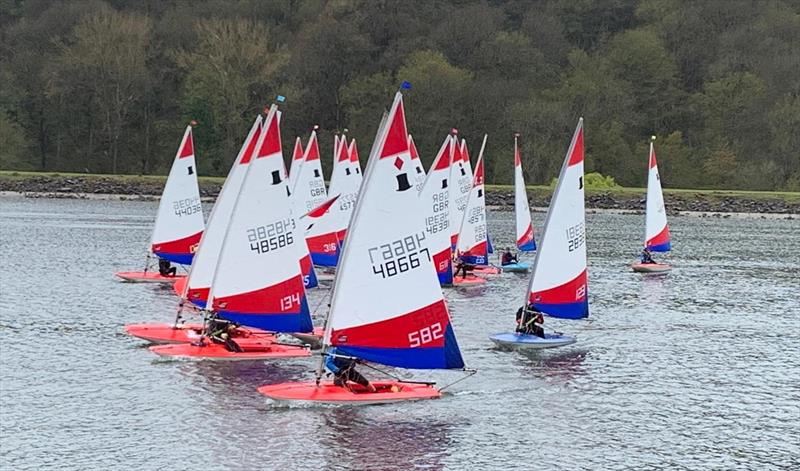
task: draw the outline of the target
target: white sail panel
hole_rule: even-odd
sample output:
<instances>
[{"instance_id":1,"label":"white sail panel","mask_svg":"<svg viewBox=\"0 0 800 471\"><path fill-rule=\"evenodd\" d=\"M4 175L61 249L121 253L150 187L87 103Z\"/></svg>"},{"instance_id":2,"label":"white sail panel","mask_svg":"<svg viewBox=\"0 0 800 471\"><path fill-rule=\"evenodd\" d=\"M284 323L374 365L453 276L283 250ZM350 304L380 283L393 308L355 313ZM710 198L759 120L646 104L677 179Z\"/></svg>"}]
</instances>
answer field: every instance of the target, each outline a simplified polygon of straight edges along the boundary
<instances>
[{"instance_id":1,"label":"white sail panel","mask_svg":"<svg viewBox=\"0 0 800 471\"><path fill-rule=\"evenodd\" d=\"M648 180L646 204L645 245L649 250L657 252L665 252L670 250L671 246L670 236L665 209L663 196L653 143L650 143Z\"/></svg>"},{"instance_id":2,"label":"white sail panel","mask_svg":"<svg viewBox=\"0 0 800 471\"><path fill-rule=\"evenodd\" d=\"M312 328L299 261L303 239L302 231L298 230L288 196L287 182L283 175L283 161L278 122L276 118L277 107L273 105L264 123L264 129L258 140L255 157L248 166L226 233L209 295L212 310L222 317L240 324L272 331L293 332L309 332Z\"/></svg>"},{"instance_id":3,"label":"white sail panel","mask_svg":"<svg viewBox=\"0 0 800 471\"><path fill-rule=\"evenodd\" d=\"M164 188L160 201L151 241L151 252L160 258L187 265L191 263L204 229L204 220L199 191L192 132L192 126L187 126Z\"/></svg>"},{"instance_id":4,"label":"white sail panel","mask_svg":"<svg viewBox=\"0 0 800 471\"><path fill-rule=\"evenodd\" d=\"M520 151L518 145L518 137L515 135L514 144L514 166L515 210L516 244L518 249L522 251L534 251L536 248L534 237L534 233L526 188L524 180Z\"/></svg>"},{"instance_id":5,"label":"white sail panel","mask_svg":"<svg viewBox=\"0 0 800 471\"><path fill-rule=\"evenodd\" d=\"M402 95L398 92L391 108L385 129L381 133L374 154L370 156L365 177L349 230L335 284L325 340L326 344L336 346L339 353L385 364L413 368L454 368L463 366L445 303L431 259L422 213L423 206L412 184L414 168L408 146Z\"/></svg>"},{"instance_id":6,"label":"white sail panel","mask_svg":"<svg viewBox=\"0 0 800 471\"><path fill-rule=\"evenodd\" d=\"M585 238L584 176L584 155L583 118L579 122L563 164L555 190L552 198L532 271L528 301L538 309L554 317L569 318L582 318L588 316L587 277L587 260Z\"/></svg>"},{"instance_id":7,"label":"white sail panel","mask_svg":"<svg viewBox=\"0 0 800 471\"><path fill-rule=\"evenodd\" d=\"M231 168L213 207L209 217L207 227L200 242L187 283L186 299L199 306L204 307L208 298L208 292L212 282L225 235L248 165L252 158L261 130L262 119L259 115L255 120Z\"/></svg>"}]
</instances>

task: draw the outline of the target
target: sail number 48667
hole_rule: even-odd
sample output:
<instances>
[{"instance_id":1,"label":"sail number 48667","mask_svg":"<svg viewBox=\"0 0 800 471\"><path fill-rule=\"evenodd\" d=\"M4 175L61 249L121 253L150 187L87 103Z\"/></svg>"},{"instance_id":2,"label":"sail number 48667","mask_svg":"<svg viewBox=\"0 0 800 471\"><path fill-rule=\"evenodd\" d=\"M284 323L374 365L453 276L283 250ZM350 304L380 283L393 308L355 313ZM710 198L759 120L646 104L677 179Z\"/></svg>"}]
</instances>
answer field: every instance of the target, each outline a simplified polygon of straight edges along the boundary
<instances>
[{"instance_id":1,"label":"sail number 48667","mask_svg":"<svg viewBox=\"0 0 800 471\"><path fill-rule=\"evenodd\" d=\"M412 349L426 344L443 337L443 329L440 322L410 333L408 335L409 345Z\"/></svg>"}]
</instances>

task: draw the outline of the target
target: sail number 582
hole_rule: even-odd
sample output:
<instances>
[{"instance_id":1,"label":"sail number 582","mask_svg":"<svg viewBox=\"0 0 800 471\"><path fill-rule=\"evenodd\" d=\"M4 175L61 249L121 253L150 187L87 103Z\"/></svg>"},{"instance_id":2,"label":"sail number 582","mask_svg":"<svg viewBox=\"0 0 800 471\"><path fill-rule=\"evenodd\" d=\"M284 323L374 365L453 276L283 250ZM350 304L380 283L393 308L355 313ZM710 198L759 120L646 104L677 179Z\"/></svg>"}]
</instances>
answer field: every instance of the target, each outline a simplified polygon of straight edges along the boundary
<instances>
[{"instance_id":1,"label":"sail number 582","mask_svg":"<svg viewBox=\"0 0 800 471\"><path fill-rule=\"evenodd\" d=\"M432 341L443 337L443 335L441 323L436 323L428 327L423 328L417 331L408 333L409 345L412 348L419 347Z\"/></svg>"}]
</instances>

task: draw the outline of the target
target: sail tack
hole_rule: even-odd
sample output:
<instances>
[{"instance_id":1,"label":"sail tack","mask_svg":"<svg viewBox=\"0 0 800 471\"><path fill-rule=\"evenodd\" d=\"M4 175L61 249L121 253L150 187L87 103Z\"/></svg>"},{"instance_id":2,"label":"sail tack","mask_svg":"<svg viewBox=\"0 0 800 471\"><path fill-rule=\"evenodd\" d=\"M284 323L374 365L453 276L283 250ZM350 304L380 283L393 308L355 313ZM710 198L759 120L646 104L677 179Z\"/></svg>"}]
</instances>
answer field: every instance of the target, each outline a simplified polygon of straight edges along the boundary
<instances>
[{"instance_id":1,"label":"sail tack","mask_svg":"<svg viewBox=\"0 0 800 471\"><path fill-rule=\"evenodd\" d=\"M186 265L191 264L204 229L204 220L198 186L192 131L192 126L187 126L169 174L159 205L151 241L151 252L158 257L172 262Z\"/></svg>"},{"instance_id":2,"label":"sail tack","mask_svg":"<svg viewBox=\"0 0 800 471\"><path fill-rule=\"evenodd\" d=\"M413 184L414 167L409 150L402 96L398 91L385 126L371 156L345 244L332 298L332 305L325 336L325 344L336 346L338 353L388 365L411 368L461 368L463 364L442 293L431 259L422 213L423 207Z\"/></svg>"},{"instance_id":3,"label":"sail tack","mask_svg":"<svg viewBox=\"0 0 800 471\"><path fill-rule=\"evenodd\" d=\"M581 117L578 124L561 170L556 188L551 201L532 272L527 301L543 312L555 317L575 319L587 317L589 313L587 291L587 261L585 239L584 172L584 154L583 121Z\"/></svg>"}]
</instances>

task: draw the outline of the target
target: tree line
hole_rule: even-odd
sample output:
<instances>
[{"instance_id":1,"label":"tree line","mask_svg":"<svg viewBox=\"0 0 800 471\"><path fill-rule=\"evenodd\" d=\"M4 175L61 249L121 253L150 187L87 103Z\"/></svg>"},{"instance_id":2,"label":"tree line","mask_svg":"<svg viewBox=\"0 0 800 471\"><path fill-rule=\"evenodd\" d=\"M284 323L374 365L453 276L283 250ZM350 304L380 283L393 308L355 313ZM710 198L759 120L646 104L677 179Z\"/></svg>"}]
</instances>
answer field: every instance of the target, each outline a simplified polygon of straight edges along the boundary
<instances>
[{"instance_id":1,"label":"tree line","mask_svg":"<svg viewBox=\"0 0 800 471\"><path fill-rule=\"evenodd\" d=\"M196 119L195 138L200 174L224 176L255 116L279 94L284 96L282 129L287 156L296 134L306 139L313 125L318 125L323 151L330 160L333 134L347 129L366 155L382 113L402 80L413 84L405 96L410 129L425 162L430 163L443 138L454 126L471 145L473 158L483 134L488 132L486 182L511 183L513 174L513 134L519 132L528 183L548 183L556 175L578 117L585 117L588 170L611 176L622 185L642 185L646 176L647 144L653 134L665 187L800 190L800 6L792 0L407 0L207 0L166 2L159 0L0 0L0 169L106 173L163 174L168 170L185 124Z\"/></svg>"}]
</instances>

